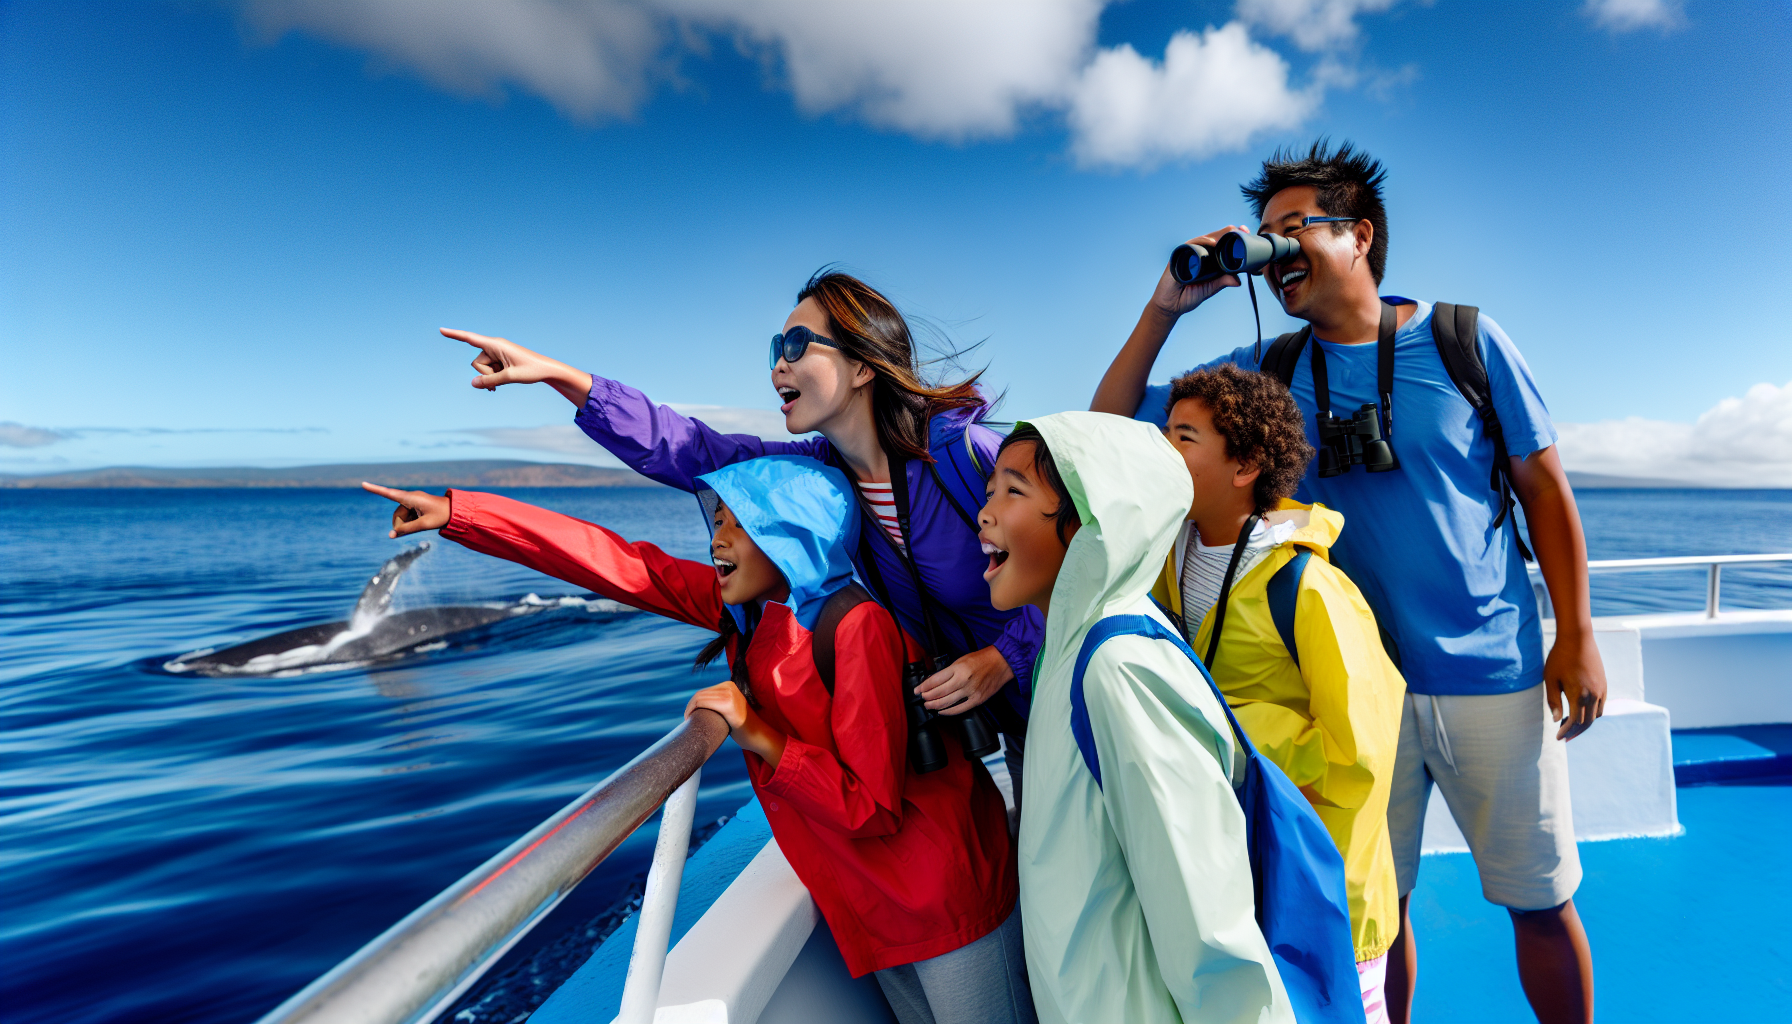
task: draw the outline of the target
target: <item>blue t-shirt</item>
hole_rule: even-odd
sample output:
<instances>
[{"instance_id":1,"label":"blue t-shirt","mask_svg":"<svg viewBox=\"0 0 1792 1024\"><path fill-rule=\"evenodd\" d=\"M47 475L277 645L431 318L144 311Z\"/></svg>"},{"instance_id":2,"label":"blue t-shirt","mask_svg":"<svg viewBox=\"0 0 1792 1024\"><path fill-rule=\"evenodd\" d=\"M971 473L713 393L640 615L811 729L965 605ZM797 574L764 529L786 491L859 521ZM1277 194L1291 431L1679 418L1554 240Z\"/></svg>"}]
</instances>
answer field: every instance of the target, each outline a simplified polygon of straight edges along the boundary
<instances>
[{"instance_id":1,"label":"blue t-shirt","mask_svg":"<svg viewBox=\"0 0 1792 1024\"><path fill-rule=\"evenodd\" d=\"M1348 573L1398 647L1408 689L1421 694L1494 694L1526 689L1542 681L1543 654L1538 609L1516 541L1514 517L1494 528L1502 504L1489 479L1495 452L1479 418L1449 378L1431 333L1432 303L1418 301L1416 313L1396 332L1391 442L1401 468L1373 475L1358 466L1330 479L1318 479L1316 458L1295 497L1302 502L1320 502L1344 514L1347 525L1332 553L1334 563ZM1509 338L1488 316L1480 315L1478 340L1509 454L1519 458L1555 444L1557 436L1531 373ZM1324 346L1333 415L1348 416L1365 404L1377 403L1377 344L1341 345L1313 339ZM1316 406L1309 344L1299 361L1290 389L1303 413L1308 441L1317 447ZM1164 425L1168 385L1149 386L1136 418ZM1252 345L1204 366L1228 362L1250 370L1260 369ZM1413 301L1387 296L1392 305Z\"/></svg>"}]
</instances>

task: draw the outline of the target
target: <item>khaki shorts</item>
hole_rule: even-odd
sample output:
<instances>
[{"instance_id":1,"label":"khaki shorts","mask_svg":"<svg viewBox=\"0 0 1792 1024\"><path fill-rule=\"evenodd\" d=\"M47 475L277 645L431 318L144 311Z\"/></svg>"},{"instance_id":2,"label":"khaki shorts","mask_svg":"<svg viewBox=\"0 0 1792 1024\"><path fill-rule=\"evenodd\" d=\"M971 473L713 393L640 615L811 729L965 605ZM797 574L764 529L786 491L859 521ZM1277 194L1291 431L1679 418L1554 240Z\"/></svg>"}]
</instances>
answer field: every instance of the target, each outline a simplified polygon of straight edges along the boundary
<instances>
[{"instance_id":1,"label":"khaki shorts","mask_svg":"<svg viewBox=\"0 0 1792 1024\"><path fill-rule=\"evenodd\" d=\"M1534 910L1557 906L1573 896L1582 875L1573 829L1565 742L1556 740L1541 685L1522 691L1491 695L1427 695L1410 693L1406 696L1388 814L1399 892L1404 897L1417 884L1423 824L1433 782L1437 784L1472 853L1487 901L1515 910Z\"/></svg>"}]
</instances>

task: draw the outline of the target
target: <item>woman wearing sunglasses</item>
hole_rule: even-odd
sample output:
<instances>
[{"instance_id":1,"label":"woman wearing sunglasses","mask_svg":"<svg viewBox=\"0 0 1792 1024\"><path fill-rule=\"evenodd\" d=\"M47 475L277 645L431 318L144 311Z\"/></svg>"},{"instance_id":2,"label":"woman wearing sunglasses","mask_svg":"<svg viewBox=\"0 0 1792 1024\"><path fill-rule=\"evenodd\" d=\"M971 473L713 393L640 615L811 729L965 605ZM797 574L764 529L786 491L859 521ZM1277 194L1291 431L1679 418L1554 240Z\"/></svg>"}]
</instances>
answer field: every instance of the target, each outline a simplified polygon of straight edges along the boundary
<instances>
[{"instance_id":1,"label":"woman wearing sunglasses","mask_svg":"<svg viewBox=\"0 0 1792 1024\"><path fill-rule=\"evenodd\" d=\"M649 399L632 387L576 369L505 340L453 329L441 333L479 348L473 386L492 390L504 384L546 382L581 409L574 420L589 436L638 473L689 492L699 476L730 464L769 454L801 454L841 468L859 489L864 524L854 568L912 636L929 648L941 667L916 686L928 709L946 716L961 716L1002 691L1005 697L987 705L1008 740L1009 766L1019 799L1019 753L1032 665L1043 634L1043 622L1031 605L1007 612L992 609L982 573L988 561L977 539L976 517L1001 436L978 423L990 408L972 378L939 386L923 380L908 324L889 299L854 277L824 269L807 281L769 352L770 383L779 394L788 432L822 437L790 442L767 441L753 435L725 434Z\"/></svg>"}]
</instances>

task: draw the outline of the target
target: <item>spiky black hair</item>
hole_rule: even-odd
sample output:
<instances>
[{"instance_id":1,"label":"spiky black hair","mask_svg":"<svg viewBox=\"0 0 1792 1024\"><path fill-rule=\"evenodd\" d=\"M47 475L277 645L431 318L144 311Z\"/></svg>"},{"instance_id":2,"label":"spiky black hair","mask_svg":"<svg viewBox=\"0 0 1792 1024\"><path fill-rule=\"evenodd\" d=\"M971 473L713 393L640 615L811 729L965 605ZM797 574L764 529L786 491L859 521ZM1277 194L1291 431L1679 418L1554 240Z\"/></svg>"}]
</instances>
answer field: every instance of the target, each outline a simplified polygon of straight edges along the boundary
<instances>
[{"instance_id":1,"label":"spiky black hair","mask_svg":"<svg viewBox=\"0 0 1792 1024\"><path fill-rule=\"evenodd\" d=\"M1381 189L1387 172L1381 163L1346 140L1333 152L1326 137L1315 141L1303 157L1296 149L1278 149L1264 162L1257 178L1240 188L1259 220L1274 195L1290 187L1313 186L1318 190L1317 205L1327 216L1346 216L1371 222L1374 237L1368 254L1369 267L1378 286L1384 277L1388 245L1387 218ZM1350 228L1351 224L1331 224L1336 233Z\"/></svg>"}]
</instances>

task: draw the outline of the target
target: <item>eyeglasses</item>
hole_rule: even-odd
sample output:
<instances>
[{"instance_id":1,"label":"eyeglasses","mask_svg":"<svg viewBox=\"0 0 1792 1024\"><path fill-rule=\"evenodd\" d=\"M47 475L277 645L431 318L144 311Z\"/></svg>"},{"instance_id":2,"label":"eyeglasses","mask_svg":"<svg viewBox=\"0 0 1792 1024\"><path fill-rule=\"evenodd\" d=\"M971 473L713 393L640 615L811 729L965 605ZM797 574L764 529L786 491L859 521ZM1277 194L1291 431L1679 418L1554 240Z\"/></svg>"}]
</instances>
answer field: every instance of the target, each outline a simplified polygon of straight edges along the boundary
<instances>
[{"instance_id":1,"label":"eyeglasses","mask_svg":"<svg viewBox=\"0 0 1792 1024\"><path fill-rule=\"evenodd\" d=\"M775 335L771 342L769 366L774 369L781 358L788 363L794 363L802 357L811 343L818 344L837 349L841 348L835 341L820 335L805 327L798 325L791 327L788 331Z\"/></svg>"},{"instance_id":2,"label":"eyeglasses","mask_svg":"<svg viewBox=\"0 0 1792 1024\"><path fill-rule=\"evenodd\" d=\"M1353 223L1362 219L1358 217L1328 216L1309 216L1303 218L1295 229L1282 232L1283 237L1293 237L1311 225L1323 223Z\"/></svg>"}]
</instances>

